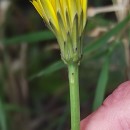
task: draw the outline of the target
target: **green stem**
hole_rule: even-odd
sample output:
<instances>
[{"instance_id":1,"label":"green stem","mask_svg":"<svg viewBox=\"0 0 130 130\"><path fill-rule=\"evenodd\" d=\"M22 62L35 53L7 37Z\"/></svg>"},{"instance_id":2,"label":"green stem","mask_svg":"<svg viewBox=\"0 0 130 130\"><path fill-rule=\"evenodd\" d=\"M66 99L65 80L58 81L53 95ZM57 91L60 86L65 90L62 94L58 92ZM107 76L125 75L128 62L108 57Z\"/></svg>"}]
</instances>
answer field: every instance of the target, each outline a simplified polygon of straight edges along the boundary
<instances>
[{"instance_id":1,"label":"green stem","mask_svg":"<svg viewBox=\"0 0 130 130\"><path fill-rule=\"evenodd\" d=\"M70 104L71 108L71 130L80 130L80 108L79 93L79 80L78 75L79 77L78 69L78 65L76 64L70 64L68 65L69 77L70 93L70 102L71 106Z\"/></svg>"}]
</instances>

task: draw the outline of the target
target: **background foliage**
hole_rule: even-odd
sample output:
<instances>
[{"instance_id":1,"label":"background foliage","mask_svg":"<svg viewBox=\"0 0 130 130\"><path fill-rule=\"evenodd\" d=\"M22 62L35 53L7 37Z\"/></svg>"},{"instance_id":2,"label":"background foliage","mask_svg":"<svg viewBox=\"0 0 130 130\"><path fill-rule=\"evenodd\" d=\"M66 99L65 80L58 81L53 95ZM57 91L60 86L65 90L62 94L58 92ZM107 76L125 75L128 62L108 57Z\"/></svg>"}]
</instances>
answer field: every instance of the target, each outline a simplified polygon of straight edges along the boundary
<instances>
[{"instance_id":1,"label":"background foliage","mask_svg":"<svg viewBox=\"0 0 130 130\"><path fill-rule=\"evenodd\" d=\"M70 116L69 105L69 94L67 72L67 68L60 59L60 54L57 42L53 34L47 29L42 20L31 5L29 1L25 0L1 0L0 3L0 74L0 130L54 130L52 129L58 130L69 129ZM114 6L112 0L94 0L89 2L88 20L84 36L83 44L84 54L80 67L80 86L81 108L81 119L85 118L89 114L100 106L107 95L108 95L122 82L130 79L130 52L129 48L130 38L130 16L128 8L124 7L125 15L121 15L121 12L109 11L108 6ZM92 11L97 9L101 9L100 13L92 16ZM2 3L6 1L10 3L7 7ZM109 13L105 12L102 7L105 7ZM114 5L117 5L118 0L116 0Z\"/></svg>"}]
</instances>

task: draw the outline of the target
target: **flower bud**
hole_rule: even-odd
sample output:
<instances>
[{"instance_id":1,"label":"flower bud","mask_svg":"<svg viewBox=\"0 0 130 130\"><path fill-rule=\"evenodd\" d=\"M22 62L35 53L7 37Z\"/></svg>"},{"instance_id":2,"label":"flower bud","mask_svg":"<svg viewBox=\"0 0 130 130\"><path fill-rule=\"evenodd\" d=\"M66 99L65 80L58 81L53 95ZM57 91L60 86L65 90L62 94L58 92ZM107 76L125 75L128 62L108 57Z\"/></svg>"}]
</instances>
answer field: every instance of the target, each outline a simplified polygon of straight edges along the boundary
<instances>
[{"instance_id":1,"label":"flower bud","mask_svg":"<svg viewBox=\"0 0 130 130\"><path fill-rule=\"evenodd\" d=\"M78 64L82 56L82 44L81 40L82 38L82 34L86 24L87 14L87 0L31 0L32 3L48 27L55 35L59 44L61 52L61 56L63 60L66 64L78 62Z\"/></svg>"}]
</instances>

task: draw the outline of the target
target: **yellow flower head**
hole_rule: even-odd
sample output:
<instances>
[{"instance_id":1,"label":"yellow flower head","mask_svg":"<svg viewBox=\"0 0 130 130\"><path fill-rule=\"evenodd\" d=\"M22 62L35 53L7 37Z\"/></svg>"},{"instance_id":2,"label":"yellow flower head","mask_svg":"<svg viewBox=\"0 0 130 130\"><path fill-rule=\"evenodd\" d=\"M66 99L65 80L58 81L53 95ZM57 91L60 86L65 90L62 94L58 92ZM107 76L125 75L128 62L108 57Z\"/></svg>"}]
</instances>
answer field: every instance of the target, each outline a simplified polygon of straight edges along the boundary
<instances>
[{"instance_id":1,"label":"yellow flower head","mask_svg":"<svg viewBox=\"0 0 130 130\"><path fill-rule=\"evenodd\" d=\"M61 55L64 61L68 63L69 62L78 62L78 61L81 57L81 39L84 28L86 24L87 10L86 12L87 6L87 0L31 0L32 3L40 15L44 20L46 24L53 32L56 36L61 50Z\"/></svg>"}]
</instances>

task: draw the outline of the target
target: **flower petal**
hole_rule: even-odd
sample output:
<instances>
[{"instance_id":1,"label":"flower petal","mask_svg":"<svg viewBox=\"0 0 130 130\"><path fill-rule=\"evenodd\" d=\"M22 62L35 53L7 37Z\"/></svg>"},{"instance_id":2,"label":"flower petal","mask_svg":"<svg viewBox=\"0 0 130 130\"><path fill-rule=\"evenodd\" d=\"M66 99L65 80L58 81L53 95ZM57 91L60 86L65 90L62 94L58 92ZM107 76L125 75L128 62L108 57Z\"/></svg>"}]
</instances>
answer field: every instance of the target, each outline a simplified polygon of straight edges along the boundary
<instances>
[{"instance_id":1,"label":"flower petal","mask_svg":"<svg viewBox=\"0 0 130 130\"><path fill-rule=\"evenodd\" d=\"M86 24L87 14L87 0L82 0L82 4L83 12L83 28Z\"/></svg>"},{"instance_id":2,"label":"flower petal","mask_svg":"<svg viewBox=\"0 0 130 130\"><path fill-rule=\"evenodd\" d=\"M58 21L55 10L54 9L50 1L51 0L41 0L41 2L45 12L46 12L46 15L48 18L54 25L59 32L59 26Z\"/></svg>"},{"instance_id":3,"label":"flower petal","mask_svg":"<svg viewBox=\"0 0 130 130\"><path fill-rule=\"evenodd\" d=\"M43 19L43 13L41 12L43 12L42 8L41 8L36 0L32 0L31 2L40 15Z\"/></svg>"}]
</instances>

